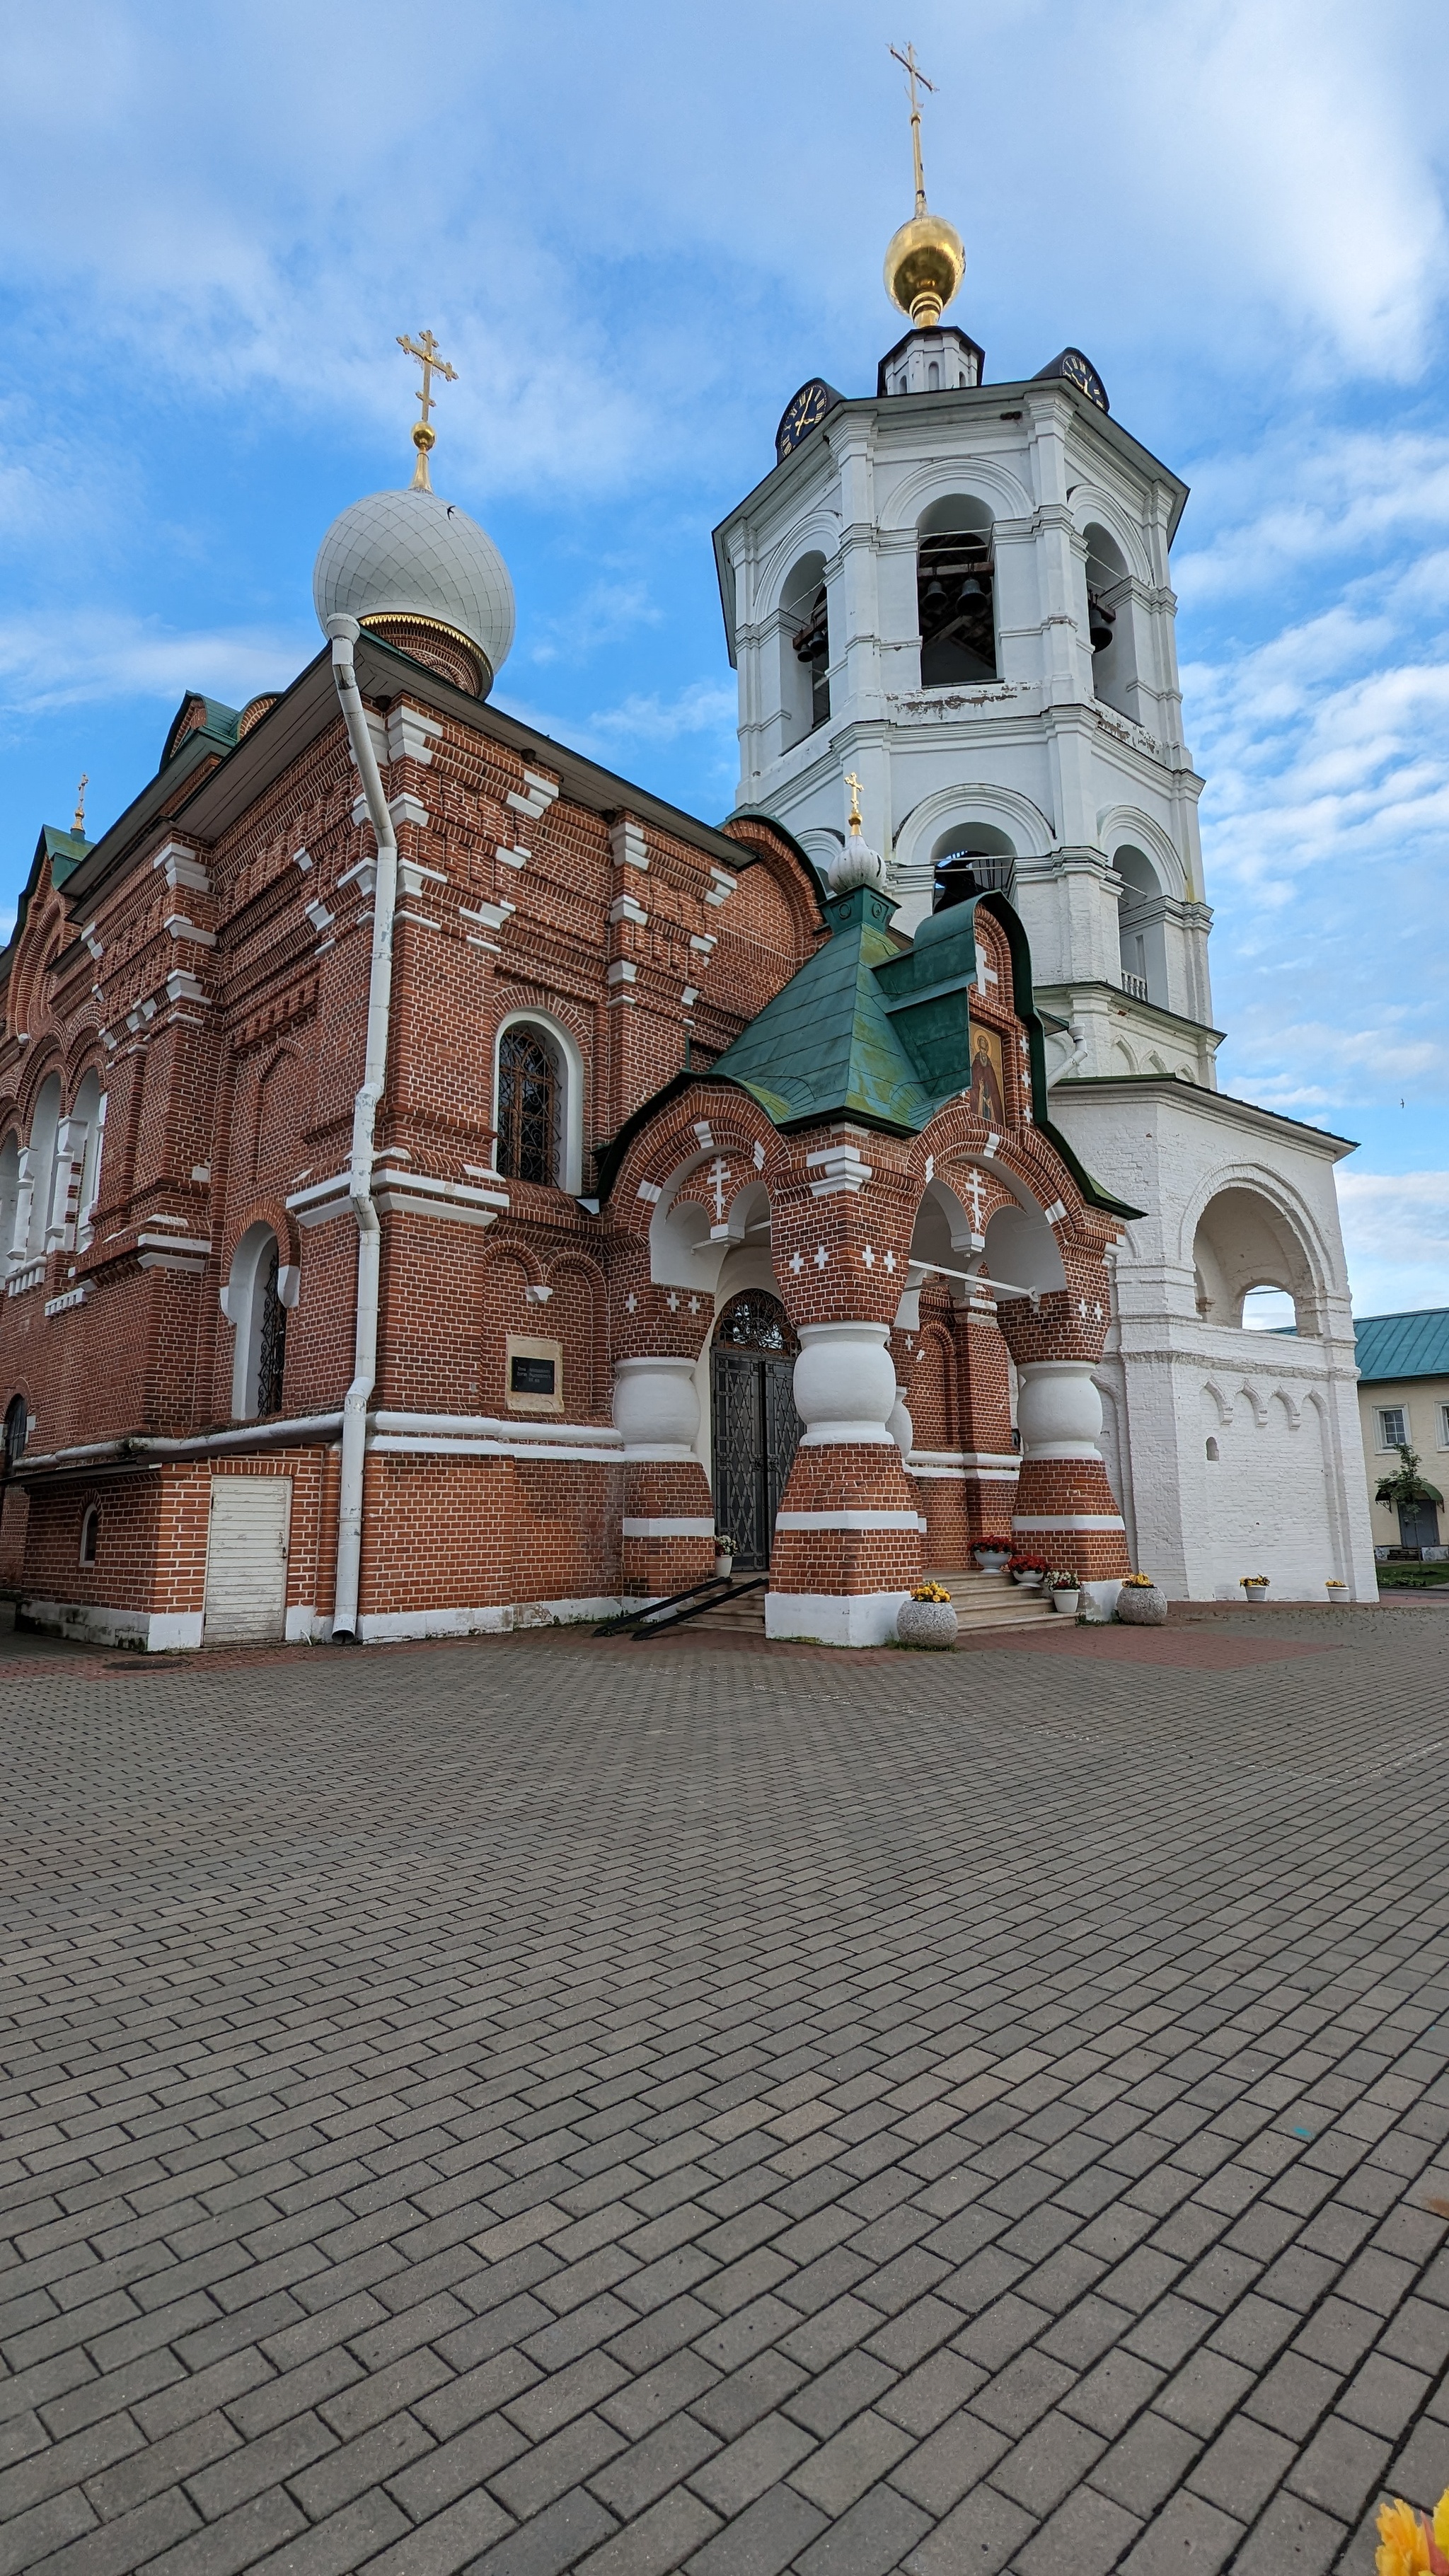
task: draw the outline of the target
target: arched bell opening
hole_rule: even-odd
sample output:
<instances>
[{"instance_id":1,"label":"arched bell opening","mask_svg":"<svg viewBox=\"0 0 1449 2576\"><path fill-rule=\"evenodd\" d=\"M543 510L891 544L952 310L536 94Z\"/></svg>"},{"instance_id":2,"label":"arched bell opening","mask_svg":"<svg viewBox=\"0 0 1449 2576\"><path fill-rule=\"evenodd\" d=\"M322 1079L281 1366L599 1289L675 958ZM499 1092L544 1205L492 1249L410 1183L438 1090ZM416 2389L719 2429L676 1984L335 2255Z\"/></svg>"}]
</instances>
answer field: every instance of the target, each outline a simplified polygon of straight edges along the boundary
<instances>
[{"instance_id":1,"label":"arched bell opening","mask_svg":"<svg viewBox=\"0 0 1449 2576\"><path fill-rule=\"evenodd\" d=\"M1086 557L1087 631L1092 654L1092 678L1095 697L1133 721L1138 721L1136 652L1132 612L1132 582L1128 565L1117 541L1098 523L1085 529Z\"/></svg>"},{"instance_id":2,"label":"arched bell opening","mask_svg":"<svg viewBox=\"0 0 1449 2576\"><path fill-rule=\"evenodd\" d=\"M922 688L993 683L999 675L994 598L993 517L988 505L972 496L949 495L929 505L917 522L917 590Z\"/></svg>"},{"instance_id":3,"label":"arched bell opening","mask_svg":"<svg viewBox=\"0 0 1449 2576\"><path fill-rule=\"evenodd\" d=\"M800 1343L781 1300L767 1291L752 1286L729 1298L716 1320L711 1347L711 1397L715 1530L731 1539L737 1571L769 1569L775 1521L803 1427L793 1401L793 1378Z\"/></svg>"},{"instance_id":4,"label":"arched bell opening","mask_svg":"<svg viewBox=\"0 0 1449 2576\"><path fill-rule=\"evenodd\" d=\"M1221 1189L1208 1203L1198 1221L1193 1246L1195 1309L1203 1321L1237 1330L1316 1332L1318 1300L1308 1251L1287 1216L1264 1195L1245 1185Z\"/></svg>"},{"instance_id":5,"label":"arched bell opening","mask_svg":"<svg viewBox=\"0 0 1449 2576\"><path fill-rule=\"evenodd\" d=\"M829 617L824 555L819 550L805 554L788 577L781 595L781 699L784 721L782 746L787 748L827 722L831 714Z\"/></svg>"},{"instance_id":6,"label":"arched bell opening","mask_svg":"<svg viewBox=\"0 0 1449 2576\"><path fill-rule=\"evenodd\" d=\"M932 850L933 887L939 896L943 871L951 861L969 861L968 873L976 892L996 891L1010 898L1014 894L1017 852L1011 838L997 826L973 820L955 825L940 835ZM961 878L964 872L953 869L953 878Z\"/></svg>"}]
</instances>

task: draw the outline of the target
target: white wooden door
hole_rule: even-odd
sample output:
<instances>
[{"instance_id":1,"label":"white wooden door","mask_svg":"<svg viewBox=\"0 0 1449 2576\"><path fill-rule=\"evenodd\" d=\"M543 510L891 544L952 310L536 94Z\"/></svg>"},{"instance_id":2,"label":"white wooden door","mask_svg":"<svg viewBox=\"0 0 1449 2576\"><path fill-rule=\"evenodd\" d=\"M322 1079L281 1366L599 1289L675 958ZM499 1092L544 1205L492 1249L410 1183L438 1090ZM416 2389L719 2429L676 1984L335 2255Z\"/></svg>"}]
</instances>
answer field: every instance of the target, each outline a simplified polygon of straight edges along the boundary
<instances>
[{"instance_id":1,"label":"white wooden door","mask_svg":"<svg viewBox=\"0 0 1449 2576\"><path fill-rule=\"evenodd\" d=\"M204 1615L204 1643L269 1642L283 1639L292 1483L288 1477L242 1475L212 1478Z\"/></svg>"}]
</instances>

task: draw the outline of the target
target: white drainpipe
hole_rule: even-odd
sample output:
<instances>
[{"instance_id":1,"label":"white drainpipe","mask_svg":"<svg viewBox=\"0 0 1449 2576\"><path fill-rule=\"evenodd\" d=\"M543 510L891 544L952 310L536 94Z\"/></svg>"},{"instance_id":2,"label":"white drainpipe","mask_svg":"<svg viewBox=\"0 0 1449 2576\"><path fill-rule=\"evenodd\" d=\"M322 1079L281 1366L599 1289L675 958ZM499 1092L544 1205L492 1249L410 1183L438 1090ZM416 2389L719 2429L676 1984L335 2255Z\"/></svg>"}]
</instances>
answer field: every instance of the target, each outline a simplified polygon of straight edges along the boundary
<instances>
[{"instance_id":1,"label":"white drainpipe","mask_svg":"<svg viewBox=\"0 0 1449 2576\"><path fill-rule=\"evenodd\" d=\"M349 1199L359 1229L354 1374L343 1408L337 1563L332 1642L351 1642L356 1636L368 1406L376 1380L381 1230L372 1194L375 1117L384 1086L390 1018L393 926L397 881L397 843L353 665L353 647L361 630L355 618L339 615L328 620L335 682L377 844L377 864L363 1082L354 1102Z\"/></svg>"}]
</instances>

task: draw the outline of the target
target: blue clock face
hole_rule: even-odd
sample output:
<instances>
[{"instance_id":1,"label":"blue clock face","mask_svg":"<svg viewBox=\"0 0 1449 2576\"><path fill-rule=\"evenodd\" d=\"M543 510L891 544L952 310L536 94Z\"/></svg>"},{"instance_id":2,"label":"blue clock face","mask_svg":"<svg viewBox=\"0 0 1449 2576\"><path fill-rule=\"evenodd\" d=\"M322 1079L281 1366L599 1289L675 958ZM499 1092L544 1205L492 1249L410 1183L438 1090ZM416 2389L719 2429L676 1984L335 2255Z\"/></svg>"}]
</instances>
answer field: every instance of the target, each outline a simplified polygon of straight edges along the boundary
<instances>
[{"instance_id":1,"label":"blue clock face","mask_svg":"<svg viewBox=\"0 0 1449 2576\"><path fill-rule=\"evenodd\" d=\"M823 380L815 379L803 386L792 399L781 418L776 434L777 461L783 461L820 423L843 398Z\"/></svg>"}]
</instances>

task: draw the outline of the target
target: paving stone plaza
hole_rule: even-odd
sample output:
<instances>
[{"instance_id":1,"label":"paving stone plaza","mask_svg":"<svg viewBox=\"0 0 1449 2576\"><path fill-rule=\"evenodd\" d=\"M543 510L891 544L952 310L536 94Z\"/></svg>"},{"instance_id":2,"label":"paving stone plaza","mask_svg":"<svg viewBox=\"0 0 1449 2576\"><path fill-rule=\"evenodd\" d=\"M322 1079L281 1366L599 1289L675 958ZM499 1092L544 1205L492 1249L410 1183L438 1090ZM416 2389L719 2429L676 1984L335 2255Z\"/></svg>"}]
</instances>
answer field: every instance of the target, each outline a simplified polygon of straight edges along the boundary
<instances>
[{"instance_id":1,"label":"paving stone plaza","mask_svg":"<svg viewBox=\"0 0 1449 2576\"><path fill-rule=\"evenodd\" d=\"M1449 1615L1412 1604L1380 1611L1178 1614L1165 1632L1037 1633L948 1656L832 1653L683 1638L642 1648L558 1632L452 1646L139 1661L0 1639L6 1833L0 2576L449 2574L948 2576L1368 2572L1381 2489L1430 2503L1449 2482L1449 2083Z\"/></svg>"}]
</instances>

